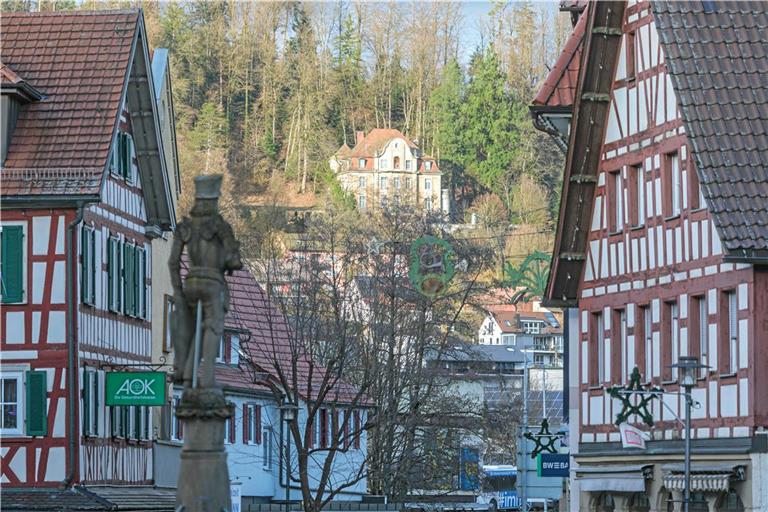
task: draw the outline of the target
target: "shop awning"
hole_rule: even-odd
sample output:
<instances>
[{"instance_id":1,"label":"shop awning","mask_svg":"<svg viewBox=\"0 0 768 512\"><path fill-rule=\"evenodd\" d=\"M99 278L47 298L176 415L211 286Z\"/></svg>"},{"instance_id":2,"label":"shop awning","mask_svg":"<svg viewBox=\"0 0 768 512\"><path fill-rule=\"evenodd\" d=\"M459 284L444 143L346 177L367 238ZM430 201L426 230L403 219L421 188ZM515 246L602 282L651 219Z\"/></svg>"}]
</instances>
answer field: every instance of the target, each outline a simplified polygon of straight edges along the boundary
<instances>
[{"instance_id":1,"label":"shop awning","mask_svg":"<svg viewBox=\"0 0 768 512\"><path fill-rule=\"evenodd\" d=\"M580 483L581 491L592 491L641 492L645 491L645 480L652 478L652 465L616 466L586 466L580 465L576 470L576 478Z\"/></svg>"},{"instance_id":2,"label":"shop awning","mask_svg":"<svg viewBox=\"0 0 768 512\"><path fill-rule=\"evenodd\" d=\"M691 491L698 492L724 492L729 490L731 481L740 481L744 479L744 466L739 465L737 466L693 466L691 469ZM666 489L684 491L685 482L684 467L681 465L669 465L662 467L663 475L663 483Z\"/></svg>"}]
</instances>

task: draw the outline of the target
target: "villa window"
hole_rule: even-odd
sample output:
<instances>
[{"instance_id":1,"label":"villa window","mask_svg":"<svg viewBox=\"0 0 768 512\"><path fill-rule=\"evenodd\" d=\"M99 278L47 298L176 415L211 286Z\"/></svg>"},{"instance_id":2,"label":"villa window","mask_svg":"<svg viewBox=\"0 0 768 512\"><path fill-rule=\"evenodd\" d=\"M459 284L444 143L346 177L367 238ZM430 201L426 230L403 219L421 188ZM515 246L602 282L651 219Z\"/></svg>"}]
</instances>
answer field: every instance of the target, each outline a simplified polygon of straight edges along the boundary
<instances>
[{"instance_id":1,"label":"villa window","mask_svg":"<svg viewBox=\"0 0 768 512\"><path fill-rule=\"evenodd\" d=\"M358 167L362 169L364 169L366 166L366 159L362 158L358 160ZM363 181L364 183L364 178L361 178Z\"/></svg>"},{"instance_id":2,"label":"villa window","mask_svg":"<svg viewBox=\"0 0 768 512\"><path fill-rule=\"evenodd\" d=\"M400 168L400 158L396 156L395 156L393 160L393 166L395 170L399 170Z\"/></svg>"}]
</instances>

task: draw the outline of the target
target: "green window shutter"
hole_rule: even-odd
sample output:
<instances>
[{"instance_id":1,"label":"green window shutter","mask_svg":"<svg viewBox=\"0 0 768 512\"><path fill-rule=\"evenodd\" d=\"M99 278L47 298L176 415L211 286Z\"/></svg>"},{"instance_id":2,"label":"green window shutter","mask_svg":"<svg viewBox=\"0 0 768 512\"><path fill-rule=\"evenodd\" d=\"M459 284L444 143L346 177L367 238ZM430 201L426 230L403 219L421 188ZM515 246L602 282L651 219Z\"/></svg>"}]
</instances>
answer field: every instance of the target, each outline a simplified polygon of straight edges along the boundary
<instances>
[{"instance_id":1,"label":"green window shutter","mask_svg":"<svg viewBox=\"0 0 768 512\"><path fill-rule=\"evenodd\" d=\"M124 177L126 173L127 164L126 149L126 134L121 131L118 135L118 141L119 163L119 174Z\"/></svg>"},{"instance_id":2,"label":"green window shutter","mask_svg":"<svg viewBox=\"0 0 768 512\"><path fill-rule=\"evenodd\" d=\"M135 300L135 279L136 263L135 265L136 254L135 247L130 245L125 245L125 261L124 265L125 273L125 283L124 287L125 295L125 314L128 315L135 316L135 311L136 307Z\"/></svg>"},{"instance_id":3,"label":"green window shutter","mask_svg":"<svg viewBox=\"0 0 768 512\"><path fill-rule=\"evenodd\" d=\"M89 274L91 285L89 290L90 294L90 304L95 304L96 300L96 278L97 274L96 255L96 243L95 245L96 232L91 229L90 236L90 263Z\"/></svg>"},{"instance_id":4,"label":"green window shutter","mask_svg":"<svg viewBox=\"0 0 768 512\"><path fill-rule=\"evenodd\" d=\"M32 436L43 436L47 435L47 373L44 371L26 371L26 434Z\"/></svg>"},{"instance_id":5,"label":"green window shutter","mask_svg":"<svg viewBox=\"0 0 768 512\"><path fill-rule=\"evenodd\" d=\"M91 435L90 428L90 403L92 399L91 394L91 384L90 386L91 373L83 369L83 435Z\"/></svg>"},{"instance_id":6,"label":"green window shutter","mask_svg":"<svg viewBox=\"0 0 768 512\"><path fill-rule=\"evenodd\" d=\"M24 298L24 283L23 279L24 273L23 249L24 237L22 226L2 226L2 237L0 241L2 245L2 262L0 270L0 277L2 281L2 303L13 303L22 302Z\"/></svg>"},{"instance_id":7,"label":"green window shutter","mask_svg":"<svg viewBox=\"0 0 768 512\"><path fill-rule=\"evenodd\" d=\"M132 155L133 153L133 139L131 134L126 134L126 161L127 163L125 176L128 181L133 181Z\"/></svg>"},{"instance_id":8,"label":"green window shutter","mask_svg":"<svg viewBox=\"0 0 768 512\"><path fill-rule=\"evenodd\" d=\"M109 311L115 311L114 289L115 285L115 272L116 264L114 254L114 239L110 236L107 240L107 256L108 278L108 296L107 301Z\"/></svg>"},{"instance_id":9,"label":"green window shutter","mask_svg":"<svg viewBox=\"0 0 768 512\"><path fill-rule=\"evenodd\" d=\"M90 263L91 258L90 243L89 239L91 235L91 231L84 226L81 230L81 295L81 299L83 303L89 303L90 295L90 286L91 276L90 272L91 262Z\"/></svg>"}]
</instances>

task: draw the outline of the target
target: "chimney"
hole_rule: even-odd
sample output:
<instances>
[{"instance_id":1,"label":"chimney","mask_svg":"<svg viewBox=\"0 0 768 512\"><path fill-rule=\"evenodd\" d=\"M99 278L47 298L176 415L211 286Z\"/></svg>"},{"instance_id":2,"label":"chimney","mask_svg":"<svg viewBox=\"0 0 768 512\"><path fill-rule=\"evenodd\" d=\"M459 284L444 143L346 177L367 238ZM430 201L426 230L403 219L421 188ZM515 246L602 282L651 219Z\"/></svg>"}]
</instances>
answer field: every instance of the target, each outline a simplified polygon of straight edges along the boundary
<instances>
[{"instance_id":1,"label":"chimney","mask_svg":"<svg viewBox=\"0 0 768 512\"><path fill-rule=\"evenodd\" d=\"M356 144L360 144L365 137L365 135L364 131L357 131L356 134Z\"/></svg>"}]
</instances>

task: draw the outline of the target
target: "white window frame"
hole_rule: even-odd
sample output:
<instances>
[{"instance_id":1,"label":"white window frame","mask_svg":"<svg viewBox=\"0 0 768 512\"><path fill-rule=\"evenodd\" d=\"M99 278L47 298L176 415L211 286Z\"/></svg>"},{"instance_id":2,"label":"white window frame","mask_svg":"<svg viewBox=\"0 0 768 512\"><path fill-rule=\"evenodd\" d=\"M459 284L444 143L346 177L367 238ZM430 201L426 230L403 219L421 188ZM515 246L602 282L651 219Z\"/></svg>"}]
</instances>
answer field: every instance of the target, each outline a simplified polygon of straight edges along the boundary
<instances>
[{"instance_id":1,"label":"white window frame","mask_svg":"<svg viewBox=\"0 0 768 512\"><path fill-rule=\"evenodd\" d=\"M613 177L614 181L615 199L615 223L616 231L622 231L624 223L624 197L622 185L622 179L621 172L616 172Z\"/></svg>"},{"instance_id":2,"label":"white window frame","mask_svg":"<svg viewBox=\"0 0 768 512\"><path fill-rule=\"evenodd\" d=\"M400 178L398 177L394 177L393 180L393 187L397 190L401 189L400 188Z\"/></svg>"},{"instance_id":3,"label":"white window frame","mask_svg":"<svg viewBox=\"0 0 768 512\"><path fill-rule=\"evenodd\" d=\"M179 433L181 425L181 421L176 416L176 410L180 402L181 398L180 394L174 394L171 401L171 408L170 429L169 436L172 441L177 441L181 442L183 440L183 436L180 436Z\"/></svg>"},{"instance_id":4,"label":"white window frame","mask_svg":"<svg viewBox=\"0 0 768 512\"><path fill-rule=\"evenodd\" d=\"M230 439L231 426L230 425L234 419L231 415L230 417L226 418L224 426L224 445L230 445L235 444L236 440L236 431L235 434L235 439L231 440Z\"/></svg>"},{"instance_id":5,"label":"white window frame","mask_svg":"<svg viewBox=\"0 0 768 512\"><path fill-rule=\"evenodd\" d=\"M431 195L430 197L426 197L424 200L424 207L425 211L429 212L432 211L432 200Z\"/></svg>"},{"instance_id":6,"label":"white window frame","mask_svg":"<svg viewBox=\"0 0 768 512\"><path fill-rule=\"evenodd\" d=\"M680 339L679 320L679 308L677 302L672 302L670 305L670 326L671 332L670 334L672 354L671 352L672 365L678 364L680 348L679 345ZM672 366L672 381L677 381L678 377L678 368Z\"/></svg>"},{"instance_id":7,"label":"white window frame","mask_svg":"<svg viewBox=\"0 0 768 512\"><path fill-rule=\"evenodd\" d=\"M652 349L653 343L652 322L651 309L649 305L643 308L644 333L645 341L644 339L645 363L645 381L650 382L653 375L653 356Z\"/></svg>"},{"instance_id":8,"label":"white window frame","mask_svg":"<svg viewBox=\"0 0 768 512\"><path fill-rule=\"evenodd\" d=\"M602 312L595 314L595 322L597 326L597 341L598 363L598 384L602 384L605 380L605 351L604 328L603 315Z\"/></svg>"},{"instance_id":9,"label":"white window frame","mask_svg":"<svg viewBox=\"0 0 768 512\"><path fill-rule=\"evenodd\" d=\"M381 176L379 179L379 186L381 190L386 190L387 188L387 179L385 176Z\"/></svg>"},{"instance_id":10,"label":"white window frame","mask_svg":"<svg viewBox=\"0 0 768 512\"><path fill-rule=\"evenodd\" d=\"M20 304L26 304L28 301L28 268L29 264L28 249L28 221L3 221L0 225L0 232L4 226L21 226L22 228L23 241L22 246L22 300L18 302L8 303L3 303L3 307L7 305Z\"/></svg>"},{"instance_id":11,"label":"white window frame","mask_svg":"<svg viewBox=\"0 0 768 512\"><path fill-rule=\"evenodd\" d=\"M100 383L99 372L96 368L90 367L83 367L83 387L85 384L85 373L89 375L88 383L89 387L86 394L85 386L83 389L83 397L82 401L83 411L83 416L87 407L89 414L89 425L82 424L83 436L88 437L98 437L100 434L99 430L100 420L100 411L103 404L100 394Z\"/></svg>"},{"instance_id":12,"label":"white window frame","mask_svg":"<svg viewBox=\"0 0 768 512\"><path fill-rule=\"evenodd\" d=\"M628 376L629 372L628 367L628 357L627 334L627 325L626 310L619 310L619 338L621 349L621 383L626 384L628 380Z\"/></svg>"},{"instance_id":13,"label":"white window frame","mask_svg":"<svg viewBox=\"0 0 768 512\"><path fill-rule=\"evenodd\" d=\"M226 346L224 338L225 334L222 334L220 337L217 350L217 354L215 360L216 363L226 363L225 350Z\"/></svg>"},{"instance_id":14,"label":"white window frame","mask_svg":"<svg viewBox=\"0 0 768 512\"><path fill-rule=\"evenodd\" d=\"M260 428L261 425L256 425L256 416L255 412L258 405L256 404L246 404L246 411L248 423L248 439L246 444L250 445L254 445L258 444L256 441L256 437L257 428Z\"/></svg>"},{"instance_id":15,"label":"white window frame","mask_svg":"<svg viewBox=\"0 0 768 512\"><path fill-rule=\"evenodd\" d=\"M405 170L411 170L411 168L412 164L410 159L405 159Z\"/></svg>"},{"instance_id":16,"label":"white window frame","mask_svg":"<svg viewBox=\"0 0 768 512\"><path fill-rule=\"evenodd\" d=\"M405 186L408 190L412 189L413 185L412 178L408 177L406 177L405 182Z\"/></svg>"},{"instance_id":17,"label":"white window frame","mask_svg":"<svg viewBox=\"0 0 768 512\"><path fill-rule=\"evenodd\" d=\"M17 423L15 428L0 428L0 433L3 436L12 436L16 437L25 435L25 398L25 371L4 371L0 374L0 378L3 381L7 380L16 382L16 402L5 402L4 391L4 382L0 382L1 387L0 390L0 407L8 403L15 403L17 407Z\"/></svg>"},{"instance_id":18,"label":"white window frame","mask_svg":"<svg viewBox=\"0 0 768 512\"><path fill-rule=\"evenodd\" d=\"M432 161L425 161L424 166L425 164L425 169L426 171L430 171L432 167Z\"/></svg>"},{"instance_id":19,"label":"white window frame","mask_svg":"<svg viewBox=\"0 0 768 512\"><path fill-rule=\"evenodd\" d=\"M728 309L728 332L729 354L729 373L736 373L738 369L738 311L735 291L727 291Z\"/></svg>"},{"instance_id":20,"label":"white window frame","mask_svg":"<svg viewBox=\"0 0 768 512\"><path fill-rule=\"evenodd\" d=\"M702 378L706 377L708 370L707 366L708 356L708 306L706 296L701 296L698 298L699 316L699 347L700 363L703 367L700 370L700 377Z\"/></svg>"},{"instance_id":21,"label":"white window frame","mask_svg":"<svg viewBox=\"0 0 768 512\"><path fill-rule=\"evenodd\" d=\"M362 176L361 176L359 177L358 178L358 188L362 189L366 188L366 177Z\"/></svg>"},{"instance_id":22,"label":"white window frame","mask_svg":"<svg viewBox=\"0 0 768 512\"><path fill-rule=\"evenodd\" d=\"M670 154L670 171L671 201L671 215L676 216L681 213L682 205L681 174L679 156L677 152Z\"/></svg>"},{"instance_id":23,"label":"white window frame","mask_svg":"<svg viewBox=\"0 0 768 512\"><path fill-rule=\"evenodd\" d=\"M642 165L634 166L637 191L636 193L637 211L637 226L643 226L645 223L645 187L644 170Z\"/></svg>"},{"instance_id":24,"label":"white window frame","mask_svg":"<svg viewBox=\"0 0 768 512\"><path fill-rule=\"evenodd\" d=\"M424 190L427 191L431 191L432 187L431 188L432 183L430 178L425 178L424 183Z\"/></svg>"},{"instance_id":25,"label":"white window frame","mask_svg":"<svg viewBox=\"0 0 768 512\"><path fill-rule=\"evenodd\" d=\"M366 164L366 160L365 158L362 158L358 159L358 167L361 168L365 168ZM363 180L365 179L363 178L362 178Z\"/></svg>"},{"instance_id":26,"label":"white window frame","mask_svg":"<svg viewBox=\"0 0 768 512\"><path fill-rule=\"evenodd\" d=\"M272 428L267 424L261 423L262 433L261 439L262 443L262 457L263 469L266 471L272 471L273 463L272 442L273 444L272 433Z\"/></svg>"},{"instance_id":27,"label":"white window frame","mask_svg":"<svg viewBox=\"0 0 768 512\"><path fill-rule=\"evenodd\" d=\"M383 158L379 158L379 169L387 169L388 167L388 163L387 159Z\"/></svg>"}]
</instances>

